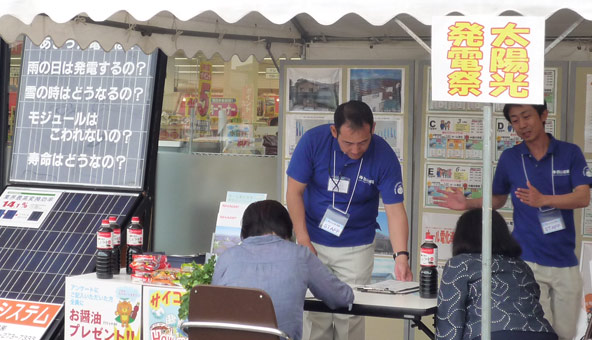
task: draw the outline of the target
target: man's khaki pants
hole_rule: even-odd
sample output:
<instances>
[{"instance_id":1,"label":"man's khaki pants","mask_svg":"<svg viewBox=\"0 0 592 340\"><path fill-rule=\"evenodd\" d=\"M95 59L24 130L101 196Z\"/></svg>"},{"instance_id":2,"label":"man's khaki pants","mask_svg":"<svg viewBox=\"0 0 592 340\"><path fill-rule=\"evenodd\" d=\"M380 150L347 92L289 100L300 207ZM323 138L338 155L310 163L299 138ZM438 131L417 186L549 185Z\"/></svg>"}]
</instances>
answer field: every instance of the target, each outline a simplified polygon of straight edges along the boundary
<instances>
[{"instance_id":1,"label":"man's khaki pants","mask_svg":"<svg viewBox=\"0 0 592 340\"><path fill-rule=\"evenodd\" d=\"M370 283L373 266L375 244L352 247L329 247L313 243L319 258L339 279L351 285L361 285ZM304 312L303 340L363 340L365 337L364 317L336 314L313 312Z\"/></svg>"},{"instance_id":2,"label":"man's khaki pants","mask_svg":"<svg viewBox=\"0 0 592 340\"><path fill-rule=\"evenodd\" d=\"M568 267L554 267L544 266L527 261L526 263L530 266L540 287L541 292L540 301L546 318L551 324L558 336L560 340L571 340L576 334L576 327L579 313L582 303L582 281L578 266Z\"/></svg>"}]
</instances>

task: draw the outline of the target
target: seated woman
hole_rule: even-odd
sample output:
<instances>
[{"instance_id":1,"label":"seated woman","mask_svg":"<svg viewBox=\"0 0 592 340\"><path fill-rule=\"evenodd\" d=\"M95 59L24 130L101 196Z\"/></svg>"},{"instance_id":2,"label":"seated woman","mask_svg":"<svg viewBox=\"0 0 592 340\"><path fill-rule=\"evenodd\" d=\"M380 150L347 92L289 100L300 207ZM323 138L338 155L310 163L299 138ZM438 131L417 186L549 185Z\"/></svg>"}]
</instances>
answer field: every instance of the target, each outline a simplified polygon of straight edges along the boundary
<instances>
[{"instance_id":1,"label":"seated woman","mask_svg":"<svg viewBox=\"0 0 592 340\"><path fill-rule=\"evenodd\" d=\"M491 305L491 339L515 340L556 340L557 336L547 320L539 303L540 289L529 266L519 258L522 249L509 232L506 222L498 212L492 211ZM436 339L481 339L482 264L481 257L482 233L482 209L473 209L464 213L458 220L452 244L452 257L447 262L443 272L437 301L438 307L436 317Z\"/></svg>"},{"instance_id":2,"label":"seated woman","mask_svg":"<svg viewBox=\"0 0 592 340\"><path fill-rule=\"evenodd\" d=\"M212 285L233 286L262 289L270 295L274 306L279 328L294 339L302 339L302 323L304 299L307 288L318 298L331 308L345 307L351 304L354 298L352 289L332 274L308 248L291 242L293 226L288 212L281 203L271 200L266 200L250 204L245 211L242 220L241 238L242 242L221 254L217 261L212 282Z\"/></svg>"}]
</instances>

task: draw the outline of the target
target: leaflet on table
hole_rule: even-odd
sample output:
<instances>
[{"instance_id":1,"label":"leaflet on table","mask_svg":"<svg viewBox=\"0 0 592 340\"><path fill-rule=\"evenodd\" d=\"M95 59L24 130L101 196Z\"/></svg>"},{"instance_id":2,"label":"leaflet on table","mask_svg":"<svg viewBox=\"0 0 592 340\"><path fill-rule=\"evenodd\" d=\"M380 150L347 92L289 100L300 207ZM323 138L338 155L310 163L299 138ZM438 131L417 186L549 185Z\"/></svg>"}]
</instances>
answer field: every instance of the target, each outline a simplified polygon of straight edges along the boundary
<instances>
[{"instance_id":1,"label":"leaflet on table","mask_svg":"<svg viewBox=\"0 0 592 340\"><path fill-rule=\"evenodd\" d=\"M500 118L496 118L495 141L495 148L496 152L495 156L496 161L498 160L504 150L508 149L522 142L522 140L517 134L514 130L512 126L504 117ZM555 136L555 119L548 118L545 123L545 131Z\"/></svg>"},{"instance_id":2,"label":"leaflet on table","mask_svg":"<svg viewBox=\"0 0 592 340\"><path fill-rule=\"evenodd\" d=\"M357 289L363 292L383 293L392 294L408 294L417 292L419 289L419 283L415 281L406 281L390 280L386 280L367 285L357 287Z\"/></svg>"},{"instance_id":3,"label":"leaflet on table","mask_svg":"<svg viewBox=\"0 0 592 340\"><path fill-rule=\"evenodd\" d=\"M461 188L465 196L470 199L482 197L482 166L468 166L437 164L426 164L426 168L424 202L425 206L438 206L434 204L433 197L444 196L436 190L451 190Z\"/></svg>"},{"instance_id":4,"label":"leaflet on table","mask_svg":"<svg viewBox=\"0 0 592 340\"><path fill-rule=\"evenodd\" d=\"M12 187L7 187L0 197L0 225L14 227L39 228L57 202L63 191L59 190Z\"/></svg>"},{"instance_id":5,"label":"leaflet on table","mask_svg":"<svg viewBox=\"0 0 592 340\"><path fill-rule=\"evenodd\" d=\"M483 122L482 118L474 117L448 116L428 116L426 121L427 123L427 141L426 158L449 159L474 160L480 160L483 156Z\"/></svg>"}]
</instances>

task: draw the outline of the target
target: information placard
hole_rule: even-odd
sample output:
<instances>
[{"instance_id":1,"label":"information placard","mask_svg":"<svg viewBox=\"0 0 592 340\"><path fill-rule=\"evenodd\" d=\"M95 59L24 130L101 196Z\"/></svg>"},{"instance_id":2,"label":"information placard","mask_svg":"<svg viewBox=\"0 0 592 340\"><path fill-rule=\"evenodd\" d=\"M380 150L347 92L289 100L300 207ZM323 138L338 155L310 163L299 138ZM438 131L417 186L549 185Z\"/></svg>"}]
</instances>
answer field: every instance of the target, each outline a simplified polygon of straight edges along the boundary
<instances>
[{"instance_id":1,"label":"information placard","mask_svg":"<svg viewBox=\"0 0 592 340\"><path fill-rule=\"evenodd\" d=\"M143 185L156 61L156 54L147 55L137 47L125 52L118 44L107 53L95 42L84 51L73 41L68 41L60 48L56 47L49 38L37 46L26 38L23 58L10 177L11 182L41 183L140 189Z\"/></svg>"},{"instance_id":2,"label":"information placard","mask_svg":"<svg viewBox=\"0 0 592 340\"><path fill-rule=\"evenodd\" d=\"M63 191L59 190L30 188L8 187L0 197L0 225L10 227L16 227L39 228L42 224L60 197Z\"/></svg>"},{"instance_id":3,"label":"information placard","mask_svg":"<svg viewBox=\"0 0 592 340\"><path fill-rule=\"evenodd\" d=\"M478 166L438 164L426 164L425 202L425 206L435 206L433 198L437 196L443 196L438 190L455 190L459 188L463 190L464 195L469 199L482 197L482 166Z\"/></svg>"},{"instance_id":4,"label":"information placard","mask_svg":"<svg viewBox=\"0 0 592 340\"><path fill-rule=\"evenodd\" d=\"M37 340L41 339L56 317L63 306L60 304L46 303L30 301L6 299L0 298L0 339L18 339Z\"/></svg>"},{"instance_id":5,"label":"information placard","mask_svg":"<svg viewBox=\"0 0 592 340\"><path fill-rule=\"evenodd\" d=\"M427 129L428 133L427 138L426 158L445 159L474 160L480 160L483 156L483 119L479 117L441 116L427 116Z\"/></svg>"}]
</instances>

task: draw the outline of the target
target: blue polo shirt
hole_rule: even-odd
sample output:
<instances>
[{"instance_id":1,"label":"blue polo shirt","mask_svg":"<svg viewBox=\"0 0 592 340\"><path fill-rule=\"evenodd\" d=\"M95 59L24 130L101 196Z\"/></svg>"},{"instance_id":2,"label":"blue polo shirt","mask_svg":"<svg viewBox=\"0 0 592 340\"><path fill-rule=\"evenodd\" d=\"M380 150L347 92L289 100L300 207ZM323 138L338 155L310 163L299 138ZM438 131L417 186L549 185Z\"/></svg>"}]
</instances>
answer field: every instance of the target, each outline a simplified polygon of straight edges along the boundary
<instances>
[{"instance_id":1,"label":"blue polo shirt","mask_svg":"<svg viewBox=\"0 0 592 340\"><path fill-rule=\"evenodd\" d=\"M525 170L532 185L545 195L553 195L553 183L556 195L571 193L576 186L583 185L592 185L592 176L581 150L577 145L557 140L549 134L550 142L546 155L539 161L530 153L526 145L522 143L504 151L501 156L494 177L492 191L494 195L511 194L512 203L514 207L513 215L514 225L513 235L521 246L523 251L522 256L524 260L546 266L559 267L577 266L578 262L575 252L575 232L573 209L561 209L566 228L560 231L544 234L538 218L538 208L531 207L523 203L516 197L515 192L517 188L527 188Z\"/></svg>"},{"instance_id":2,"label":"blue polo shirt","mask_svg":"<svg viewBox=\"0 0 592 340\"><path fill-rule=\"evenodd\" d=\"M302 136L295 149L287 170L287 175L299 182L307 184L303 197L305 206L307 230L312 241L326 246L343 247L369 244L374 241L375 231L379 226L376 220L380 194L385 204L403 203L403 190L400 164L395 153L385 140L373 134L369 147L361 160L352 160L342 152L337 141L331 134L330 123L310 129ZM333 174L334 161L336 175L350 179L348 193L335 193L335 207L345 212L351 196L352 201L348 211L350 217L342 234L338 237L318 227L328 207L332 205L333 193L328 190L329 176ZM357 180L357 185L353 193L353 188Z\"/></svg>"}]
</instances>

